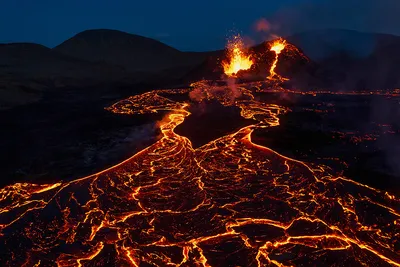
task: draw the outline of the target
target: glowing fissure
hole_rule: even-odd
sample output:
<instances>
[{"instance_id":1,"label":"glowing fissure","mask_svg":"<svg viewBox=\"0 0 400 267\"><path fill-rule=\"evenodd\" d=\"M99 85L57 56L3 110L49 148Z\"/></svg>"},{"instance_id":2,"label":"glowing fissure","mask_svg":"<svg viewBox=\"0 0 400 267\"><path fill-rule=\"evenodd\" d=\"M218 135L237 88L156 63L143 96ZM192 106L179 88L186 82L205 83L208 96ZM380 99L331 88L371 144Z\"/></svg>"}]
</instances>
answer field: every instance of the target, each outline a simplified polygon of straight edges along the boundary
<instances>
[{"instance_id":1,"label":"glowing fissure","mask_svg":"<svg viewBox=\"0 0 400 267\"><path fill-rule=\"evenodd\" d=\"M286 40L281 39L277 39L279 40L274 41L271 46L270 51L273 51L275 54L275 58L270 68L270 74L268 77L268 79L273 80L271 79L287 80L287 79L282 77L275 72L275 70L277 66L279 60L279 56L286 46Z\"/></svg>"},{"instance_id":2,"label":"glowing fissure","mask_svg":"<svg viewBox=\"0 0 400 267\"><path fill-rule=\"evenodd\" d=\"M175 102L161 95L186 93L190 90L157 90L125 99L108 108L112 113L141 114L159 112L169 112L160 125L162 135L161 139L120 164L99 173L70 182L47 185L17 184L0 189L0 242L2 251L1 264L7 266L105 266L109 264L120 266L140 266L144 264L159 266L226 266L227 261L243 266L291 266L299 264L312 266L339 260L350 266L376 266L387 265L400 266L400 257L398 253L400 216L400 202L397 197L345 178L332 176L327 167L310 164L286 157L268 148L253 143L251 137L253 130L280 125L278 116L288 111L283 107L257 102L249 89L241 85L242 98L232 103L240 108L242 117L255 120L253 124L195 149L188 138L176 134L174 130L189 114L190 102ZM223 97L219 99L224 105L232 104ZM369 215L377 211L380 216Z\"/></svg>"}]
</instances>

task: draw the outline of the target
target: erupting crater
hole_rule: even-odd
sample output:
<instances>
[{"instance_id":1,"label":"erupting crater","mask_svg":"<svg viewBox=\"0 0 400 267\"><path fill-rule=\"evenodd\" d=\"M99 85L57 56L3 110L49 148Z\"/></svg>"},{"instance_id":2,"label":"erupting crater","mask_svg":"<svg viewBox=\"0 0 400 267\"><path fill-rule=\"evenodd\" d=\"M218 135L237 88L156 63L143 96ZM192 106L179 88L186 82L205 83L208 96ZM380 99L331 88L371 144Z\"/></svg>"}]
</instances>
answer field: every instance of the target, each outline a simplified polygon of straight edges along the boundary
<instances>
[{"instance_id":1,"label":"erupting crater","mask_svg":"<svg viewBox=\"0 0 400 267\"><path fill-rule=\"evenodd\" d=\"M240 35L236 35L228 42L227 49L227 58L222 64L225 75L235 77L238 72L244 70L249 70L253 64L253 60L252 60L250 55L245 51L247 50L244 45L243 41Z\"/></svg>"},{"instance_id":2,"label":"erupting crater","mask_svg":"<svg viewBox=\"0 0 400 267\"><path fill-rule=\"evenodd\" d=\"M256 130L279 126L279 115L291 111L284 107L264 102L255 97L255 92L261 93L275 81L287 80L275 72L280 53L289 45L279 38L269 49L275 53L275 59L271 66L269 78L266 82L235 84L200 82L193 83L190 88L156 90L123 99L106 109L117 114L140 114L165 113L164 119L158 123L161 134L159 140L121 163L95 174L72 181L43 185L24 183L16 183L0 190L0 266L9 266L258 266L400 266L400 201L398 197L335 174L330 168L289 158L252 141L252 133ZM223 63L225 74L233 79L239 71L252 68L253 59L245 50L238 36L228 48L228 58ZM204 111L209 120L204 123L200 107L213 101L215 107ZM224 113L229 109L233 115L219 114L210 119L215 113Z\"/></svg>"}]
</instances>

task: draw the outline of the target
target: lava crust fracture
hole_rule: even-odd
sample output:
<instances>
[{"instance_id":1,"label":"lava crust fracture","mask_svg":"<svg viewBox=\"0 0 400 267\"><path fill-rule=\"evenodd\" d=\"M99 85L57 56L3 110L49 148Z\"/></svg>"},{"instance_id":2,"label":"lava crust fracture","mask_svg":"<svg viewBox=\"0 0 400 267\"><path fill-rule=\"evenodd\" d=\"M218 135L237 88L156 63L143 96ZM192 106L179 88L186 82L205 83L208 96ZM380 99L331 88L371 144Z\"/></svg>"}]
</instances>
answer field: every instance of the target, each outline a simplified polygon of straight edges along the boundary
<instances>
[{"instance_id":1,"label":"lava crust fracture","mask_svg":"<svg viewBox=\"0 0 400 267\"><path fill-rule=\"evenodd\" d=\"M223 93L219 99L222 104L239 106L243 117L254 120L254 124L194 149L189 139L175 133L174 129L190 115L188 108L192 102L175 102L167 97L173 94L186 94L191 90L157 90L125 99L108 108L111 112L129 114L167 112L166 118L160 123L161 139L120 164L96 174L73 181L44 185L21 183L8 186L0 190L0 266L400 266L399 242L400 200L396 197L343 177L332 176L328 168L295 160L252 142L252 132L259 128L279 126L279 115L289 111L282 107L258 102L247 84L238 88L243 96L233 101L225 99Z\"/></svg>"}]
</instances>

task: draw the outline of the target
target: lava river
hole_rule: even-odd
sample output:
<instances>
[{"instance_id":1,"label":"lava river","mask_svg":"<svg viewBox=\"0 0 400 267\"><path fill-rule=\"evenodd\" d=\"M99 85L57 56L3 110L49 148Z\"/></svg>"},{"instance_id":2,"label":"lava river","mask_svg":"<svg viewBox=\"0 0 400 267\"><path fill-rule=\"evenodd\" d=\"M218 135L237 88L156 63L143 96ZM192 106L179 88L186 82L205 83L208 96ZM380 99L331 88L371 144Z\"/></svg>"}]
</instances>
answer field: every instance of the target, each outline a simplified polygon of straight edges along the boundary
<instances>
[{"instance_id":1,"label":"lava river","mask_svg":"<svg viewBox=\"0 0 400 267\"><path fill-rule=\"evenodd\" d=\"M234 105L240 108L242 117L255 120L253 124L194 149L189 139L175 133L174 129L190 115L188 108L192 102L174 102L168 95L189 93L190 89L153 91L125 99L108 108L111 112L129 114L164 112L168 113L160 125L161 139L120 164L96 174L69 182L43 185L20 183L8 186L0 190L0 266L400 266L400 202L397 197L345 178L331 175L328 168L295 160L252 142L252 132L257 129L279 125L279 115L288 111L284 107L255 101L251 90L240 86L242 97L235 100L218 99L225 105Z\"/></svg>"}]
</instances>

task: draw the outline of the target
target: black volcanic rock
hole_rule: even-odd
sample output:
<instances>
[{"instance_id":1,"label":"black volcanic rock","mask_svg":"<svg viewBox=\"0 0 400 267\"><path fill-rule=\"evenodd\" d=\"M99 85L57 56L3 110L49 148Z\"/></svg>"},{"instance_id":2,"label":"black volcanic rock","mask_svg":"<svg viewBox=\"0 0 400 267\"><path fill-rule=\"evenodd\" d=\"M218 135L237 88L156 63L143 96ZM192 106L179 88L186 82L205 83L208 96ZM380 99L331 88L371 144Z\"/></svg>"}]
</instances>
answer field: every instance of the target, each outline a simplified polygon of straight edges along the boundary
<instances>
[{"instance_id":1,"label":"black volcanic rock","mask_svg":"<svg viewBox=\"0 0 400 267\"><path fill-rule=\"evenodd\" d=\"M249 125L254 122L252 120L244 119L240 114L240 110L238 107L230 106L224 106L217 101L204 101L199 103L192 103L190 109L191 115L186 118L184 122L174 130L179 134L188 137L191 141L194 148L200 147L222 136L232 133L241 128ZM203 130L207 128L207 132Z\"/></svg>"},{"instance_id":2,"label":"black volcanic rock","mask_svg":"<svg viewBox=\"0 0 400 267\"><path fill-rule=\"evenodd\" d=\"M69 56L94 62L104 62L110 64L124 67L127 71L158 71L179 66L193 66L205 59L205 53L200 53L182 52L165 44L150 38L114 30L88 30L78 34L54 48L54 50Z\"/></svg>"}]
</instances>

